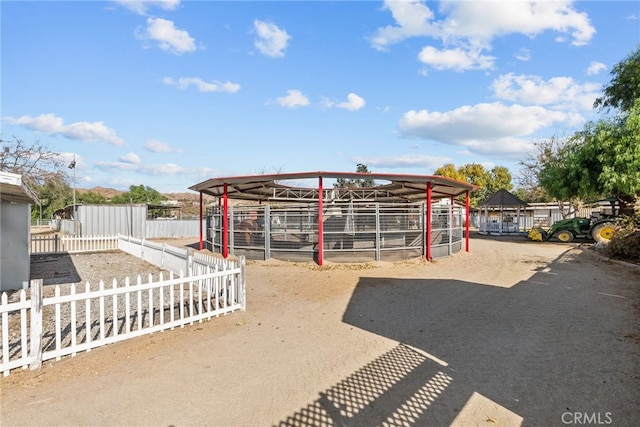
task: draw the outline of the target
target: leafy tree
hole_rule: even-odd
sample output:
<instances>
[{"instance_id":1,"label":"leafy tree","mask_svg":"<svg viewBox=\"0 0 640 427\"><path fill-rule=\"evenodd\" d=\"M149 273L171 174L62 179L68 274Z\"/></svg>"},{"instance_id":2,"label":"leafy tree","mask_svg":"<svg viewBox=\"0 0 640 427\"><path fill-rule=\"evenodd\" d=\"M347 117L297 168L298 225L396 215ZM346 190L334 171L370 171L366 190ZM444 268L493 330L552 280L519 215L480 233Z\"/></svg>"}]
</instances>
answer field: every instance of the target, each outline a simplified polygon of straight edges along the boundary
<instances>
[{"instance_id":1,"label":"leafy tree","mask_svg":"<svg viewBox=\"0 0 640 427\"><path fill-rule=\"evenodd\" d=\"M148 186L141 185L135 186L130 186L128 191L112 197L111 203L116 204L139 203L137 204L158 203L164 200L166 200L166 198L156 190Z\"/></svg>"},{"instance_id":2,"label":"leafy tree","mask_svg":"<svg viewBox=\"0 0 640 427\"><path fill-rule=\"evenodd\" d=\"M604 96L597 98L594 104L594 108L607 109L614 107L622 112L628 112L633 108L636 100L640 98L640 46L634 51L627 58L614 66L611 71L612 79L609 84L604 87Z\"/></svg>"},{"instance_id":3,"label":"leafy tree","mask_svg":"<svg viewBox=\"0 0 640 427\"><path fill-rule=\"evenodd\" d=\"M452 163L447 163L435 170L434 175L438 175L449 178L455 179L459 181L465 181L467 178L465 174Z\"/></svg>"},{"instance_id":4,"label":"leafy tree","mask_svg":"<svg viewBox=\"0 0 640 427\"><path fill-rule=\"evenodd\" d=\"M373 187L376 185L373 178L358 178L352 179L338 178L336 183L334 184L334 188L368 188ZM366 165L358 163L356 169L356 173L371 173Z\"/></svg>"},{"instance_id":5,"label":"leafy tree","mask_svg":"<svg viewBox=\"0 0 640 427\"><path fill-rule=\"evenodd\" d=\"M42 218L52 218L54 212L63 208L68 205L71 205L73 201L72 196L72 189L65 181L49 180L41 185L37 184L33 188L37 194L41 204L42 212ZM38 219L40 215L40 206L33 206L31 212L31 219Z\"/></svg>"},{"instance_id":6,"label":"leafy tree","mask_svg":"<svg viewBox=\"0 0 640 427\"><path fill-rule=\"evenodd\" d=\"M541 174L543 169L557 157L558 153L564 146L566 142L566 138L561 138L556 135L548 139L535 142L533 151L529 153L525 159L519 162L521 167L519 174L516 178L518 185L518 196L523 200L530 202L550 202L553 200L541 183Z\"/></svg>"},{"instance_id":7,"label":"leafy tree","mask_svg":"<svg viewBox=\"0 0 640 427\"><path fill-rule=\"evenodd\" d=\"M87 191L77 194L76 200L77 198L78 203L98 205L103 204L107 204L108 202L105 196L99 194L92 191Z\"/></svg>"},{"instance_id":8,"label":"leafy tree","mask_svg":"<svg viewBox=\"0 0 640 427\"><path fill-rule=\"evenodd\" d=\"M497 166L488 171L483 165L476 163L468 163L457 168L452 164L446 164L436 170L433 174L471 183L481 187L480 189L470 194L470 202L471 206L477 206L477 204L486 199L499 190L502 189L509 191L513 189L512 176L507 167Z\"/></svg>"},{"instance_id":9,"label":"leafy tree","mask_svg":"<svg viewBox=\"0 0 640 427\"><path fill-rule=\"evenodd\" d=\"M615 197L620 201L622 214L633 214L633 206L640 195L640 85L640 55L638 51L613 68L613 81L605 88L605 96L596 100L596 106L607 107L615 107L621 110L617 116L587 123L583 130L576 132L562 149L552 156L542 169L540 176L540 182L549 195L560 200L575 199L589 200L607 197Z\"/></svg>"}]
</instances>

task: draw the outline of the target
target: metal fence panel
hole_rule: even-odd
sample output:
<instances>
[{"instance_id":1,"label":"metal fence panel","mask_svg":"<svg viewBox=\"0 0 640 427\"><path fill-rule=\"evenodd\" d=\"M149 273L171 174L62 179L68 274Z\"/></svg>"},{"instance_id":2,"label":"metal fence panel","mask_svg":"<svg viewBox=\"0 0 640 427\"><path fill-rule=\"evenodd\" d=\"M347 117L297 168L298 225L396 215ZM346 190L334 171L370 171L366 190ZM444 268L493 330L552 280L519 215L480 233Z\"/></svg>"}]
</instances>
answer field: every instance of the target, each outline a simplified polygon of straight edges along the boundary
<instances>
[{"instance_id":1,"label":"metal fence panel","mask_svg":"<svg viewBox=\"0 0 640 427\"><path fill-rule=\"evenodd\" d=\"M343 262L361 262L377 260L398 260L412 258L424 254L425 237L425 203L398 204L367 202L331 202L323 206L323 232L322 237L324 258L330 261ZM228 241L230 254L245 255L248 259L267 259L272 258L295 261L316 261L318 254L318 204L279 204L229 207L229 228ZM443 246L433 256L447 256L459 250L462 233L464 209L445 204L432 206L432 225L431 244L433 248ZM207 248L215 252L222 252L222 207L214 206L207 211Z\"/></svg>"},{"instance_id":2,"label":"metal fence panel","mask_svg":"<svg viewBox=\"0 0 640 427\"><path fill-rule=\"evenodd\" d=\"M200 232L200 222L198 219L194 220L178 220L156 219L154 220L147 220L145 224L145 238L187 238L199 236ZM201 226L206 227L206 223L204 220Z\"/></svg>"}]
</instances>

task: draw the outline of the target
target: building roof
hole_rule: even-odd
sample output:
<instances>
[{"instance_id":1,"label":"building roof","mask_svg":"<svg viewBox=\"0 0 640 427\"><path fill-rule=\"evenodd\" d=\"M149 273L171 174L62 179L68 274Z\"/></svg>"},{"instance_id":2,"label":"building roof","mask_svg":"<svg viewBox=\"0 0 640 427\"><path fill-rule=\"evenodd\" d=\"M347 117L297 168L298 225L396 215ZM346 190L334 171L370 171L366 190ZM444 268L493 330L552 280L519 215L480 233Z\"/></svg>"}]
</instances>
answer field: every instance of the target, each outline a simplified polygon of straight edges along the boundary
<instances>
[{"instance_id":1,"label":"building roof","mask_svg":"<svg viewBox=\"0 0 640 427\"><path fill-rule=\"evenodd\" d=\"M476 185L436 175L421 175L318 171L308 172L211 178L188 188L192 190L217 197L223 197L226 183L228 197L232 199L267 202L265 201L312 202L318 200L318 187L299 187L284 185L278 182L325 178L330 179L370 179L389 182L369 188L343 188L323 187L324 200L401 201L416 201L426 199L427 184L431 182L433 199L439 199L459 196L478 189Z\"/></svg>"},{"instance_id":2,"label":"building roof","mask_svg":"<svg viewBox=\"0 0 640 427\"><path fill-rule=\"evenodd\" d=\"M529 205L522 200L505 189L502 189L495 193L486 200L478 204L478 207L514 207L523 206L525 207Z\"/></svg>"},{"instance_id":3,"label":"building roof","mask_svg":"<svg viewBox=\"0 0 640 427\"><path fill-rule=\"evenodd\" d=\"M36 195L24 181L22 175L6 172L0 172L0 200L11 203L34 204L38 204L40 203Z\"/></svg>"}]
</instances>

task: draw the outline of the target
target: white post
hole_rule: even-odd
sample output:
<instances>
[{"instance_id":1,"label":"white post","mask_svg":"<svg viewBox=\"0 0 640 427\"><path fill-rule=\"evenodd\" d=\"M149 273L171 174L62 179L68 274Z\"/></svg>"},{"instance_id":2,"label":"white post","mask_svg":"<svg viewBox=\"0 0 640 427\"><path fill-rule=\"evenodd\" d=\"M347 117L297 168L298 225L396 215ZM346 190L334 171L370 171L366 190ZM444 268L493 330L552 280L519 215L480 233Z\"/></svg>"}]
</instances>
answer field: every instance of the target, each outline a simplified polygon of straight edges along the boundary
<instances>
[{"instance_id":1,"label":"white post","mask_svg":"<svg viewBox=\"0 0 640 427\"><path fill-rule=\"evenodd\" d=\"M192 268L193 264L193 249L188 247L188 251L186 261L186 273L187 277L191 277L193 274Z\"/></svg>"},{"instance_id":2,"label":"white post","mask_svg":"<svg viewBox=\"0 0 640 427\"><path fill-rule=\"evenodd\" d=\"M31 331L30 354L30 363L31 370L40 369L42 364L42 354L43 350L42 346L43 326L42 310L43 308L43 279L35 279L30 281L31 285Z\"/></svg>"},{"instance_id":3,"label":"white post","mask_svg":"<svg viewBox=\"0 0 640 427\"><path fill-rule=\"evenodd\" d=\"M238 262L239 262L240 270L239 281L240 279L239 288L239 294L238 296L241 307L241 311L246 311L246 285L245 262L245 256L240 256Z\"/></svg>"}]
</instances>

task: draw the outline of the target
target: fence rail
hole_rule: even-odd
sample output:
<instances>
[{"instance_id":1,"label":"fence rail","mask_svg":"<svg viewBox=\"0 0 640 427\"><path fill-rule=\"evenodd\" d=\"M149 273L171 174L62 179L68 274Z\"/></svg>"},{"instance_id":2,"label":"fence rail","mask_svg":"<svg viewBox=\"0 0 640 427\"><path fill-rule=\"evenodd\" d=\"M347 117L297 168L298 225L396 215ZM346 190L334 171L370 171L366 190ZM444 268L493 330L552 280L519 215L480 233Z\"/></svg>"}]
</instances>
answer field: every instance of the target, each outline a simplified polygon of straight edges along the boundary
<instances>
[{"instance_id":1,"label":"fence rail","mask_svg":"<svg viewBox=\"0 0 640 427\"><path fill-rule=\"evenodd\" d=\"M111 236L116 248L125 241L131 248L137 246L141 257L161 250L176 257L185 256L174 268L179 266L180 275L170 271L167 279L162 273L155 282L151 275L145 283L138 275L136 281L128 278L119 283L114 279L111 284L102 282L80 286L75 284L57 285L44 297L43 280L31 280L29 291L24 289L11 293L3 292L0 297L0 371L5 376L18 367L38 369L43 361L62 357L123 340L195 323L246 308L245 260L243 256L236 260L221 260L217 257L157 244L129 239L123 236ZM96 249L89 244L78 244L77 248ZM93 241L104 241L105 235Z\"/></svg>"},{"instance_id":2,"label":"fence rail","mask_svg":"<svg viewBox=\"0 0 640 427\"><path fill-rule=\"evenodd\" d=\"M363 203L333 202L324 206L322 220L322 251L324 259L339 262L392 261L426 255L426 203L413 203L401 204L370 202ZM207 212L207 248L215 252L223 253L225 243L230 254L243 255L251 259L268 259L272 258L296 261L315 261L319 251L318 204L313 204L280 206L262 205L253 206L247 205L229 207L226 220L227 228L224 235L225 211L221 206L211 206ZM435 258L450 256L461 250L465 211L461 207L442 204L431 206L431 256Z\"/></svg>"},{"instance_id":3,"label":"fence rail","mask_svg":"<svg viewBox=\"0 0 640 427\"><path fill-rule=\"evenodd\" d=\"M61 252L74 253L103 252L118 249L118 241L119 237L117 235L105 236L92 236L76 237L70 236L48 235L44 236L40 235L32 235L30 243L30 254L51 253L57 253Z\"/></svg>"}]
</instances>

